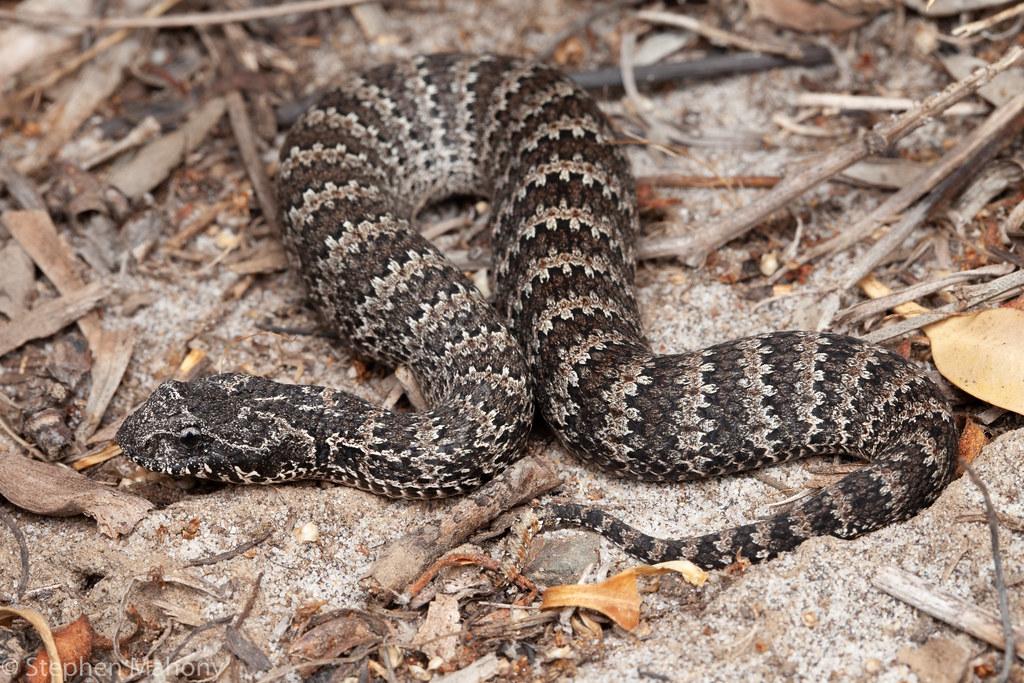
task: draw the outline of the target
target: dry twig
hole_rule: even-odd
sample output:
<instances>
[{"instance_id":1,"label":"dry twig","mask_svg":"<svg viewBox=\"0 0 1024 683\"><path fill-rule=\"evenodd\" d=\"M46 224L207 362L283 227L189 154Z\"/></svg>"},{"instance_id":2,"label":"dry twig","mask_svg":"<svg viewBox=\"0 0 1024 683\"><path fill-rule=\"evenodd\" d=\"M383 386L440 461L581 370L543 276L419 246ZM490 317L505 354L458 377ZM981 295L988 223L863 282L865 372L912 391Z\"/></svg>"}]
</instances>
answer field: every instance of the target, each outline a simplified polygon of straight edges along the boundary
<instances>
[{"instance_id":1,"label":"dry twig","mask_svg":"<svg viewBox=\"0 0 1024 683\"><path fill-rule=\"evenodd\" d=\"M8 529L15 539L18 546L20 566L20 575L15 590L14 597L15 601L21 600L25 594L30 576L29 555L29 550L24 534L12 516L4 510L0 508L0 520Z\"/></svg>"},{"instance_id":2,"label":"dry twig","mask_svg":"<svg viewBox=\"0 0 1024 683\"><path fill-rule=\"evenodd\" d=\"M724 220L694 234L677 237L671 247L673 253L684 258L688 265L697 266L710 251L743 234L777 210L783 208L809 189L870 155L877 155L936 115L972 93L995 76L1020 62L1024 56L1024 48L1014 47L1003 58L929 97L911 111L888 121L880 123L864 136L799 166L772 190L758 200L730 214Z\"/></svg>"},{"instance_id":3,"label":"dry twig","mask_svg":"<svg viewBox=\"0 0 1024 683\"><path fill-rule=\"evenodd\" d=\"M272 186L259 154L256 141L257 139L246 104L240 92L236 90L229 93L226 97L228 113L234 135L248 176L252 184L265 221L272 229L275 235L280 235L279 215Z\"/></svg>"},{"instance_id":4,"label":"dry twig","mask_svg":"<svg viewBox=\"0 0 1024 683\"><path fill-rule=\"evenodd\" d=\"M873 585L888 594L995 647L1003 649L1006 642L1000 619L995 615L961 598L927 583L917 576L898 568L890 566L881 569L872 580ZM1024 661L1024 648L1020 647L1024 639L1024 631L1016 629L1014 635L1016 656Z\"/></svg>"},{"instance_id":5,"label":"dry twig","mask_svg":"<svg viewBox=\"0 0 1024 683\"><path fill-rule=\"evenodd\" d=\"M803 55L803 51L799 46L756 40L718 28L689 16L665 11L649 10L644 10L636 13L636 18L650 23L668 25L685 29L703 36L714 44L727 47L731 46L750 51L778 55L791 59L800 59Z\"/></svg>"},{"instance_id":6,"label":"dry twig","mask_svg":"<svg viewBox=\"0 0 1024 683\"><path fill-rule=\"evenodd\" d=\"M86 17L57 13L40 13L18 12L4 9L0 10L0 20L42 27L72 27L97 29L182 28L219 25L288 16L362 4L372 0L301 0L294 2L229 11L190 13L167 16L113 17Z\"/></svg>"},{"instance_id":7,"label":"dry twig","mask_svg":"<svg viewBox=\"0 0 1024 683\"><path fill-rule=\"evenodd\" d=\"M1003 644L1004 656L1001 670L996 683L1006 683L1010 676L1013 665L1015 646L1015 631L1011 618L1008 594L1003 571L999 542L999 521L987 486L974 469L965 459L960 459L960 465L980 492L982 497L990 535L991 552L993 561L994 580L1003 634Z\"/></svg>"},{"instance_id":8,"label":"dry twig","mask_svg":"<svg viewBox=\"0 0 1024 683\"><path fill-rule=\"evenodd\" d=\"M428 522L389 544L381 552L362 583L370 591L389 598L396 596L430 564L448 550L461 544L474 532L502 512L560 485L560 478L549 462L538 456L528 455L511 466L489 483L473 494L458 501L439 522Z\"/></svg>"},{"instance_id":9,"label":"dry twig","mask_svg":"<svg viewBox=\"0 0 1024 683\"><path fill-rule=\"evenodd\" d=\"M980 20L961 25L952 31L952 35L959 38L964 38L988 29L1002 22L1024 14L1024 1L1012 7Z\"/></svg>"}]
</instances>

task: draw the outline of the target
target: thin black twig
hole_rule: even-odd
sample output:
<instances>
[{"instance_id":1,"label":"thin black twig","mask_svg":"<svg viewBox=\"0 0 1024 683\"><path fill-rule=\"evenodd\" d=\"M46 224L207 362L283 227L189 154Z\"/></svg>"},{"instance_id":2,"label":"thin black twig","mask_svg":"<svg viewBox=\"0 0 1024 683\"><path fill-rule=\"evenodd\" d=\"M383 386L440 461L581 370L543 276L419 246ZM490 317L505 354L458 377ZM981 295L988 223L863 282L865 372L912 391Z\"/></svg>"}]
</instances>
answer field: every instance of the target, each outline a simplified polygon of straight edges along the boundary
<instances>
[{"instance_id":1,"label":"thin black twig","mask_svg":"<svg viewBox=\"0 0 1024 683\"><path fill-rule=\"evenodd\" d=\"M29 551L26 539L22 531L14 519L6 510L0 509L0 521L7 527L14 537L18 545L20 562L20 575L15 592L15 600L20 601L25 594L30 576L29 569Z\"/></svg>"},{"instance_id":2,"label":"thin black twig","mask_svg":"<svg viewBox=\"0 0 1024 683\"><path fill-rule=\"evenodd\" d=\"M979 489L983 499L990 535L991 551L994 569L994 581L998 599L999 610L1005 645L1001 670L996 679L997 683L1007 683L1014 663L1015 651L1015 632L1010 614L1008 592L1004 576L999 545L999 524L998 515L994 507L987 487L968 462L961 459L961 465L974 485Z\"/></svg>"}]
</instances>

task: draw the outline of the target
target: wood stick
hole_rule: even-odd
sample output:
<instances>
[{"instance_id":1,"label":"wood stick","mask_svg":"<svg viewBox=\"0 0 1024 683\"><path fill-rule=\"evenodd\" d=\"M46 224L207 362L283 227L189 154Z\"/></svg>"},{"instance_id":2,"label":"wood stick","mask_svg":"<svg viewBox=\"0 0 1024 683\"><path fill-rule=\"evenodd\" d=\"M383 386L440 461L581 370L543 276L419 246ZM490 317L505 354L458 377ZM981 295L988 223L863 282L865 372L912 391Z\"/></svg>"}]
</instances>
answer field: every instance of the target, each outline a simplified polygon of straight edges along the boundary
<instances>
[{"instance_id":1,"label":"wood stick","mask_svg":"<svg viewBox=\"0 0 1024 683\"><path fill-rule=\"evenodd\" d=\"M852 287L875 268L888 254L900 246L917 226L924 221L934 208L945 201L978 174L983 165L987 163L1010 142L1015 138L1024 125L1024 92L999 108L982 124L972 131L931 170L923 175L930 179L936 176L935 170L949 170L948 174L911 210L865 253L837 278L840 291ZM879 226L876 222L858 221L859 234L867 235ZM911 186L920 186L916 181Z\"/></svg>"},{"instance_id":2,"label":"wood stick","mask_svg":"<svg viewBox=\"0 0 1024 683\"><path fill-rule=\"evenodd\" d=\"M674 174L660 174L658 175L640 176L636 178L637 186L664 187L678 188L727 189L771 188L778 184L781 179L777 176L747 175L737 176L709 176Z\"/></svg>"},{"instance_id":3,"label":"wood stick","mask_svg":"<svg viewBox=\"0 0 1024 683\"><path fill-rule=\"evenodd\" d=\"M8 102L15 103L31 98L75 71L84 64L126 39L130 34L129 29L121 29L99 39L90 47L61 65L41 80L27 86L10 97ZM163 0L147 9L142 16L151 17L160 16L174 7L182 0Z\"/></svg>"},{"instance_id":4,"label":"wood stick","mask_svg":"<svg viewBox=\"0 0 1024 683\"><path fill-rule=\"evenodd\" d=\"M835 316L836 320L849 324L852 324L885 312L901 304L918 299L954 285L985 277L1006 275L1014 270L1014 265L1001 263L970 270L957 272L910 286L882 297L861 302L839 311Z\"/></svg>"},{"instance_id":5,"label":"wood stick","mask_svg":"<svg viewBox=\"0 0 1024 683\"><path fill-rule=\"evenodd\" d=\"M839 93L815 93L809 92L795 94L792 99L792 105L800 107L816 107L852 111L905 111L912 108L917 104L912 98L851 95ZM962 102L951 107L944 111L942 115L951 116L964 116L988 113L990 109L987 105Z\"/></svg>"},{"instance_id":6,"label":"wood stick","mask_svg":"<svg viewBox=\"0 0 1024 683\"><path fill-rule=\"evenodd\" d=\"M396 597L434 561L444 553L462 543L478 529L506 510L529 500L561 484L558 473L545 458L534 455L528 455L511 466L479 490L459 500L439 522L428 522L385 546L360 584L379 597L390 600Z\"/></svg>"},{"instance_id":7,"label":"wood stick","mask_svg":"<svg viewBox=\"0 0 1024 683\"><path fill-rule=\"evenodd\" d=\"M895 567L885 567L876 574L872 581L873 585L888 594L999 649L1004 649L1004 640L1000 619L995 615L961 598L929 584L915 575ZM1024 661L1024 631L1018 627L1015 631L1016 651L1017 657Z\"/></svg>"},{"instance_id":8,"label":"wood stick","mask_svg":"<svg viewBox=\"0 0 1024 683\"><path fill-rule=\"evenodd\" d=\"M1017 5L980 20L961 25L952 31L952 35L959 38L964 38L992 27L997 24L1017 16L1024 14L1024 3L1018 3Z\"/></svg>"},{"instance_id":9,"label":"wood stick","mask_svg":"<svg viewBox=\"0 0 1024 683\"><path fill-rule=\"evenodd\" d=\"M725 219L698 233L678 237L672 246L675 254L682 257L688 265L698 266L710 251L745 233L774 212L787 206L806 191L868 156L880 154L928 120L974 92L998 74L1019 63L1024 57L1024 48L1014 46L1003 58L934 94L912 110L896 118L880 123L864 136L812 160L799 165L772 190L758 200L728 215Z\"/></svg>"},{"instance_id":10,"label":"wood stick","mask_svg":"<svg viewBox=\"0 0 1024 683\"><path fill-rule=\"evenodd\" d=\"M654 24L668 25L685 29L703 36L713 44L727 47L731 46L750 51L771 54L775 54L792 59L800 59L803 55L802 50L799 46L765 41L759 41L721 29L686 15L656 10L641 10L635 14L636 18Z\"/></svg>"},{"instance_id":11,"label":"wood stick","mask_svg":"<svg viewBox=\"0 0 1024 683\"><path fill-rule=\"evenodd\" d=\"M966 299L962 304L948 304L930 312L914 316L864 335L859 335L863 340L877 344L913 331L925 326L967 311L974 307L985 303L1003 300L1017 295L1024 287L1024 268L986 283L962 288Z\"/></svg>"},{"instance_id":12,"label":"wood stick","mask_svg":"<svg viewBox=\"0 0 1024 683\"><path fill-rule=\"evenodd\" d=\"M19 12L4 9L0 10L0 21L5 21L43 27L73 27L99 29L182 28L227 24L313 12L357 5L372 0L300 0L293 2L231 11L188 13L167 16L111 17L84 17L58 13L41 13Z\"/></svg>"},{"instance_id":13,"label":"wood stick","mask_svg":"<svg viewBox=\"0 0 1024 683\"><path fill-rule=\"evenodd\" d=\"M97 306L106 294L105 287L98 281L60 297L44 302L23 315L0 326L0 357L29 341L50 336L69 324L79 319Z\"/></svg>"},{"instance_id":14,"label":"wood stick","mask_svg":"<svg viewBox=\"0 0 1024 683\"><path fill-rule=\"evenodd\" d=\"M256 143L256 136L246 104L240 92L236 90L228 93L226 97L228 113L234 135L248 176L252 184L265 221L277 236L281 234L277 204L271 184L258 151Z\"/></svg>"},{"instance_id":15,"label":"wood stick","mask_svg":"<svg viewBox=\"0 0 1024 683\"><path fill-rule=\"evenodd\" d=\"M871 234L887 221L909 208L911 204L945 178L961 170L968 161L987 160L1012 139L1024 124L1024 92L992 112L988 118L930 168L901 190L895 193L875 209L834 238L820 244L807 252L799 261L808 260L849 247ZM868 254L857 261L862 262L860 268L853 269L848 276L844 276L844 289L854 285L865 275L864 265L869 265ZM877 259L879 250L891 251L891 245L875 245L871 251L870 258ZM882 241L894 241L898 236L893 229L894 238L886 237ZM969 174L957 174L965 179Z\"/></svg>"}]
</instances>

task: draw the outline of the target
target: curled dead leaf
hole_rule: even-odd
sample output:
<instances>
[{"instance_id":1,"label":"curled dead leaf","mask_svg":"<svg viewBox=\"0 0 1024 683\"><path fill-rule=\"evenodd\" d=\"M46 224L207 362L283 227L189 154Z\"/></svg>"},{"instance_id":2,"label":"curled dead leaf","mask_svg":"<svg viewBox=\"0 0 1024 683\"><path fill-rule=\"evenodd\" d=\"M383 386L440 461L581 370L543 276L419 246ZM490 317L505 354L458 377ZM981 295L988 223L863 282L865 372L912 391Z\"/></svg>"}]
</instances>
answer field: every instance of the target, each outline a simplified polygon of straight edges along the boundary
<instances>
[{"instance_id":1,"label":"curled dead leaf","mask_svg":"<svg viewBox=\"0 0 1024 683\"><path fill-rule=\"evenodd\" d=\"M36 631L43 642L43 649L47 655L47 662L51 661L62 662L54 635L43 615L37 611L29 608L0 607L0 625L5 625L15 619L21 619L29 623ZM47 667L47 676L39 680L45 681L48 677L52 683L64 683L63 666L56 667ZM31 667L28 676L32 672Z\"/></svg>"},{"instance_id":2,"label":"curled dead leaf","mask_svg":"<svg viewBox=\"0 0 1024 683\"><path fill-rule=\"evenodd\" d=\"M636 580L637 576L657 575L672 572L680 574L685 580L696 586L701 586L706 581L708 574L692 563L684 560L679 560L652 565L642 565L628 569L597 584L577 584L553 586L544 591L541 609L549 609L567 607L584 607L604 614L625 630L633 630L639 625L641 599Z\"/></svg>"},{"instance_id":3,"label":"curled dead leaf","mask_svg":"<svg viewBox=\"0 0 1024 683\"><path fill-rule=\"evenodd\" d=\"M60 669L70 677L81 673L91 657L95 635L88 617L83 614L77 619L54 631L53 638L58 655L57 664L54 670ZM26 678L27 683L44 683L52 679L51 658L47 648L43 645L35 654L28 667Z\"/></svg>"}]
</instances>

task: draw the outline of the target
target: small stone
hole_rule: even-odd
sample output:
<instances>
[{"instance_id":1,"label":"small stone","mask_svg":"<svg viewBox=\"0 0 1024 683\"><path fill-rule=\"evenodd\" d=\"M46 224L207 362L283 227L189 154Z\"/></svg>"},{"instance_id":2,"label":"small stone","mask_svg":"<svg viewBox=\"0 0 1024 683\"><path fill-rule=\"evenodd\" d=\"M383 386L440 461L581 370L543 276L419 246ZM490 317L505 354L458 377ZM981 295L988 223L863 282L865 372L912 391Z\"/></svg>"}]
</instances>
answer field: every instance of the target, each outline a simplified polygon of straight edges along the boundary
<instances>
[{"instance_id":1,"label":"small stone","mask_svg":"<svg viewBox=\"0 0 1024 683\"><path fill-rule=\"evenodd\" d=\"M318 526L312 522L307 522L300 527L296 527L292 532L297 542L301 544L314 543L319 540L320 534Z\"/></svg>"}]
</instances>

